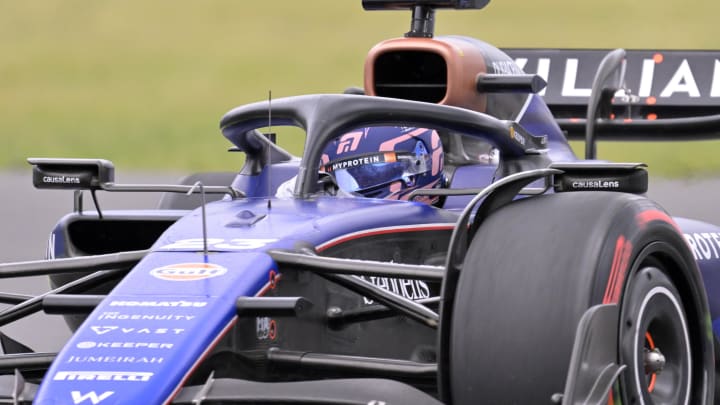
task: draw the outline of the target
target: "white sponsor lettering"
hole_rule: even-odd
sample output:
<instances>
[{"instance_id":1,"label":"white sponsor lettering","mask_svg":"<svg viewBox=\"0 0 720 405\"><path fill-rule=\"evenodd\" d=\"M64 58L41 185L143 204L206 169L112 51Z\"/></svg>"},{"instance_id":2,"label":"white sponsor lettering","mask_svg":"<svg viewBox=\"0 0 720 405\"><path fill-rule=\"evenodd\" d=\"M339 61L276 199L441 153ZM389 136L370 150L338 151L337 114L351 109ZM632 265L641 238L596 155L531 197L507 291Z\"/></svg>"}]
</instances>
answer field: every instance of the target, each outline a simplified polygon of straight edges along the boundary
<instances>
[{"instance_id":1,"label":"white sponsor lettering","mask_svg":"<svg viewBox=\"0 0 720 405\"><path fill-rule=\"evenodd\" d=\"M514 61L492 61L492 67L495 74L507 75L522 74L523 72Z\"/></svg>"},{"instance_id":2,"label":"white sponsor lettering","mask_svg":"<svg viewBox=\"0 0 720 405\"><path fill-rule=\"evenodd\" d=\"M686 59L684 59L666 86L660 94L660 98L666 98L671 96L677 92L687 92L689 97L696 98L700 97L700 92L698 88L691 69Z\"/></svg>"},{"instance_id":3,"label":"white sponsor lettering","mask_svg":"<svg viewBox=\"0 0 720 405\"><path fill-rule=\"evenodd\" d=\"M690 98L700 98L705 94L711 98L720 98L720 60L716 59L701 62L690 59L678 59L677 67L668 65L669 60L664 61L653 58L643 58L640 63L640 74L639 81L635 83L626 83L628 93L637 95L644 98L659 94L659 98L671 98L677 94L686 96ZM592 89L578 87L578 66L580 62L578 58L563 58L559 60L554 60L550 58L537 58L536 74L540 76L547 82L550 75L550 68L563 69L558 66L564 63L563 80L560 95L564 97L588 97ZM521 69L525 69L531 60L524 57L515 58L515 62ZM702 76L702 81L709 85L700 87L697 83L697 75ZM713 74L709 79L703 75L708 73ZM545 88L538 94L545 95ZM662 63L665 69L657 68ZM713 66L702 66L711 62ZM635 84L638 92L634 92ZM590 84L584 80L583 83Z\"/></svg>"},{"instance_id":4,"label":"white sponsor lettering","mask_svg":"<svg viewBox=\"0 0 720 405\"><path fill-rule=\"evenodd\" d=\"M277 241L277 239L250 239L236 238L227 240L220 238L207 238L207 245L209 250L249 250L258 249ZM192 250L199 251L204 249L205 243L204 239L200 238L187 239L179 240L171 244L165 245L159 248L161 250Z\"/></svg>"},{"instance_id":5,"label":"white sponsor lettering","mask_svg":"<svg viewBox=\"0 0 720 405\"><path fill-rule=\"evenodd\" d=\"M131 372L109 371L57 371L53 379L57 381L149 381L153 374L152 372Z\"/></svg>"},{"instance_id":6,"label":"white sponsor lettering","mask_svg":"<svg viewBox=\"0 0 720 405\"><path fill-rule=\"evenodd\" d=\"M109 305L111 306L132 307L193 307L197 308L206 306L208 302L196 301L186 301L182 300L180 301L111 301Z\"/></svg>"},{"instance_id":7,"label":"white sponsor lettering","mask_svg":"<svg viewBox=\"0 0 720 405\"><path fill-rule=\"evenodd\" d=\"M95 334L101 335L109 332L117 328L116 326L91 326L91 329L97 333Z\"/></svg>"},{"instance_id":8,"label":"white sponsor lettering","mask_svg":"<svg viewBox=\"0 0 720 405\"><path fill-rule=\"evenodd\" d=\"M566 68L563 80L563 86L560 94L565 97L589 97L591 93L591 88L576 88L576 83L578 64L578 58L569 58L566 62Z\"/></svg>"},{"instance_id":9,"label":"white sponsor lettering","mask_svg":"<svg viewBox=\"0 0 720 405\"><path fill-rule=\"evenodd\" d=\"M97 404L114 394L114 391L106 391L99 395L93 391L84 394L79 391L71 391L71 394L74 404L80 404L86 401L89 401L93 404Z\"/></svg>"},{"instance_id":10,"label":"white sponsor lettering","mask_svg":"<svg viewBox=\"0 0 720 405\"><path fill-rule=\"evenodd\" d=\"M50 260L54 260L55 258L55 233L51 232L48 239L48 243L46 251L46 259Z\"/></svg>"},{"instance_id":11,"label":"white sponsor lettering","mask_svg":"<svg viewBox=\"0 0 720 405\"><path fill-rule=\"evenodd\" d=\"M540 58L538 61L537 74L541 77L547 82L548 81L550 66L550 58ZM544 96L546 91L546 86L538 93L540 96Z\"/></svg>"},{"instance_id":12,"label":"white sponsor lettering","mask_svg":"<svg viewBox=\"0 0 720 405\"><path fill-rule=\"evenodd\" d=\"M70 355L66 362L69 363L118 363L141 364L159 364L164 361L164 357L152 357L120 356L80 356Z\"/></svg>"},{"instance_id":13,"label":"white sponsor lettering","mask_svg":"<svg viewBox=\"0 0 720 405\"><path fill-rule=\"evenodd\" d=\"M520 57L522 58L517 58L514 60L516 65L522 70L524 71L526 64L527 66L528 58L524 58Z\"/></svg>"},{"instance_id":14,"label":"white sponsor lettering","mask_svg":"<svg viewBox=\"0 0 720 405\"><path fill-rule=\"evenodd\" d=\"M97 320L132 320L169 321L188 321L192 320L197 316L193 315L158 314L125 314L118 312L103 312L98 316Z\"/></svg>"},{"instance_id":15,"label":"white sponsor lettering","mask_svg":"<svg viewBox=\"0 0 720 405\"><path fill-rule=\"evenodd\" d=\"M226 274L228 269L217 264L205 263L177 263L151 270L150 274L156 278L168 281L194 281L216 277Z\"/></svg>"},{"instance_id":16,"label":"white sponsor lettering","mask_svg":"<svg viewBox=\"0 0 720 405\"><path fill-rule=\"evenodd\" d=\"M111 332L118 332L124 334L173 334L177 335L183 333L185 329L177 328L143 328L129 327L107 326L91 326L90 328L94 331L99 335L102 335Z\"/></svg>"},{"instance_id":17,"label":"white sponsor lettering","mask_svg":"<svg viewBox=\"0 0 720 405\"><path fill-rule=\"evenodd\" d=\"M716 59L714 62L713 77L712 81L710 97L720 97L720 61Z\"/></svg>"},{"instance_id":18,"label":"white sponsor lettering","mask_svg":"<svg viewBox=\"0 0 720 405\"><path fill-rule=\"evenodd\" d=\"M105 348L119 348L136 349L140 348L155 349L172 349L173 343L140 342L100 342L84 341L78 343L75 347L82 349Z\"/></svg>"},{"instance_id":19,"label":"white sponsor lettering","mask_svg":"<svg viewBox=\"0 0 720 405\"><path fill-rule=\"evenodd\" d=\"M585 181L572 181L572 188L577 189L617 189L620 185L619 181L614 181L592 180Z\"/></svg>"},{"instance_id":20,"label":"white sponsor lettering","mask_svg":"<svg viewBox=\"0 0 720 405\"><path fill-rule=\"evenodd\" d=\"M683 234L686 240L693 253L695 260L705 260L720 259L720 233L712 232L705 232L701 233Z\"/></svg>"},{"instance_id":21,"label":"white sponsor lettering","mask_svg":"<svg viewBox=\"0 0 720 405\"><path fill-rule=\"evenodd\" d=\"M364 276L356 276L381 288L408 299L415 300L425 299L430 297L430 289L426 282L419 280L411 280L383 277L378 277L372 276L368 277ZM363 302L368 305L372 304L375 302L367 297L363 297Z\"/></svg>"},{"instance_id":22,"label":"white sponsor lettering","mask_svg":"<svg viewBox=\"0 0 720 405\"><path fill-rule=\"evenodd\" d=\"M539 58L537 64L537 70L536 74L539 76L547 83L548 81L550 69L550 62L551 62L549 58ZM526 58L518 58L514 61L523 72L528 61L528 59ZM548 87L544 87L541 91L536 94L541 96L545 95L546 89Z\"/></svg>"},{"instance_id":23,"label":"white sponsor lettering","mask_svg":"<svg viewBox=\"0 0 720 405\"><path fill-rule=\"evenodd\" d=\"M257 317L256 320L256 335L258 340L274 340L277 335L277 326L276 321L270 318L266 317Z\"/></svg>"},{"instance_id":24,"label":"white sponsor lettering","mask_svg":"<svg viewBox=\"0 0 720 405\"><path fill-rule=\"evenodd\" d=\"M42 180L45 183L68 184L78 184L80 183L80 179L76 177L60 176L43 176Z\"/></svg>"},{"instance_id":25,"label":"white sponsor lettering","mask_svg":"<svg viewBox=\"0 0 720 405\"><path fill-rule=\"evenodd\" d=\"M374 156L364 157L346 160L335 163L332 164L332 169L333 171L347 168L351 167L355 167L369 164L380 163L380 157L376 155Z\"/></svg>"},{"instance_id":26,"label":"white sponsor lettering","mask_svg":"<svg viewBox=\"0 0 720 405\"><path fill-rule=\"evenodd\" d=\"M654 73L656 62L652 59L644 59L642 65L642 70L638 92L639 97L647 97L651 95Z\"/></svg>"}]
</instances>

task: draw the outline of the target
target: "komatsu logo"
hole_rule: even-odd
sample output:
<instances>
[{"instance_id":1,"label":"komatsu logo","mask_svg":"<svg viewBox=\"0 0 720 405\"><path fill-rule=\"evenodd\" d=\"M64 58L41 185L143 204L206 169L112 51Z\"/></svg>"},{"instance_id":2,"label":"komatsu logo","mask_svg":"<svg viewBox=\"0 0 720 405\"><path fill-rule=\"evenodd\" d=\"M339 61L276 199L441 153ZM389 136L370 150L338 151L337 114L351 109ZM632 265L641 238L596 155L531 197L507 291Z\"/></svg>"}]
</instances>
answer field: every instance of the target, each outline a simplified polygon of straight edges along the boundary
<instances>
[{"instance_id":1,"label":"komatsu logo","mask_svg":"<svg viewBox=\"0 0 720 405\"><path fill-rule=\"evenodd\" d=\"M201 308L207 306L208 302L196 301L190 301L181 300L177 301L111 301L109 305L111 306L130 307L157 307L190 308L188 307L197 308Z\"/></svg>"}]
</instances>

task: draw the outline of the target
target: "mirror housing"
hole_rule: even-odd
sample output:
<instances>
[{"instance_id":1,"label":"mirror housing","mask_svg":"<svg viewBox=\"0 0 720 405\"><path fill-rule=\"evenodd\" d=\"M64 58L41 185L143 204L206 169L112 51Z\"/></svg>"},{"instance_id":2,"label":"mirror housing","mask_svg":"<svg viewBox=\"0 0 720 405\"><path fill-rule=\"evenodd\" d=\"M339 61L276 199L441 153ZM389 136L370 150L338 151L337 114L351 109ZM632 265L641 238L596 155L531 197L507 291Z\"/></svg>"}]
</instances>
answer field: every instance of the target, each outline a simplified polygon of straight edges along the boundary
<instances>
[{"instance_id":1,"label":"mirror housing","mask_svg":"<svg viewBox=\"0 0 720 405\"><path fill-rule=\"evenodd\" d=\"M95 190L102 189L101 185L105 183L113 183L115 169L112 162L104 159L74 159L52 158L29 158L28 161L33 167L33 186L39 189L60 189L83 190Z\"/></svg>"}]
</instances>

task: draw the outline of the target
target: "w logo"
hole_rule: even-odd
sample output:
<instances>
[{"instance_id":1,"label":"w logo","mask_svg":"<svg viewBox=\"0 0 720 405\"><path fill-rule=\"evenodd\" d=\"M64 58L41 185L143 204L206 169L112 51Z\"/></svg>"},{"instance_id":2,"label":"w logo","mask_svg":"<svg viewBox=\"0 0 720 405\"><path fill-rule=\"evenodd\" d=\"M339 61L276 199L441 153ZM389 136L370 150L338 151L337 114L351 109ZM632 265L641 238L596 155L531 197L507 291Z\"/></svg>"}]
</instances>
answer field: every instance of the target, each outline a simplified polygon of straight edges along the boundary
<instances>
[{"instance_id":1,"label":"w logo","mask_svg":"<svg viewBox=\"0 0 720 405\"><path fill-rule=\"evenodd\" d=\"M90 403L95 405L106 399L115 393L112 391L106 391L99 395L94 391L84 394L79 391L72 391L71 393L74 404L81 404L86 401L90 401Z\"/></svg>"}]
</instances>

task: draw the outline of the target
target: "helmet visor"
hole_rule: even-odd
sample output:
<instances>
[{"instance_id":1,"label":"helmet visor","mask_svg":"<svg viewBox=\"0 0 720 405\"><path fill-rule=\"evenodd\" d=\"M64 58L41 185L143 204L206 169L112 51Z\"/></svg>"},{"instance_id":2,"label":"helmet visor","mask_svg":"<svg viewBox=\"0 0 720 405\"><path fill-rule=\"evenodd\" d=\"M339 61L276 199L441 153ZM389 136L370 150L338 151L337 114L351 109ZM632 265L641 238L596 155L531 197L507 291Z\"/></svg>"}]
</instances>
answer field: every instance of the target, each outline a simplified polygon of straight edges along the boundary
<instances>
[{"instance_id":1,"label":"helmet visor","mask_svg":"<svg viewBox=\"0 0 720 405\"><path fill-rule=\"evenodd\" d=\"M379 152L331 162L323 167L325 171L333 175L338 185L343 191L356 192L402 180L406 186L412 186L416 175L426 173L431 166L430 157L427 153L414 154L410 153Z\"/></svg>"}]
</instances>

